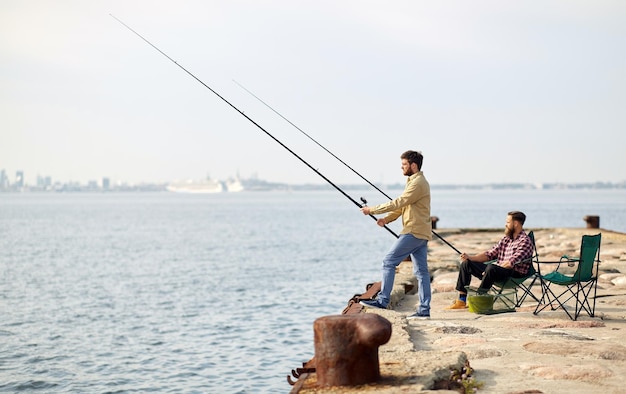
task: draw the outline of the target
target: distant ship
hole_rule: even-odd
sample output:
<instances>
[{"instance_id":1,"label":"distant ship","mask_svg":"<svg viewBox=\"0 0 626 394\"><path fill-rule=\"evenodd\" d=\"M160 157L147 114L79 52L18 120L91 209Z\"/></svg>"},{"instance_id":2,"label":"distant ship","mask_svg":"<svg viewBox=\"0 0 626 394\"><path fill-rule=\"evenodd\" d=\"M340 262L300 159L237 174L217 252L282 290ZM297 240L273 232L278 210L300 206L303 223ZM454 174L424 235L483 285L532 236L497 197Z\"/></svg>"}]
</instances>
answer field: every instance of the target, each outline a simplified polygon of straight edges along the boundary
<instances>
[{"instance_id":1,"label":"distant ship","mask_svg":"<svg viewBox=\"0 0 626 394\"><path fill-rule=\"evenodd\" d=\"M239 178L231 178L225 182L227 191L230 192L240 192L244 190L244 187Z\"/></svg>"},{"instance_id":2,"label":"distant ship","mask_svg":"<svg viewBox=\"0 0 626 394\"><path fill-rule=\"evenodd\" d=\"M190 180L173 182L167 185L167 190L169 191L181 193L219 193L223 191L223 186L221 182L207 178L207 179L198 181Z\"/></svg>"}]
</instances>

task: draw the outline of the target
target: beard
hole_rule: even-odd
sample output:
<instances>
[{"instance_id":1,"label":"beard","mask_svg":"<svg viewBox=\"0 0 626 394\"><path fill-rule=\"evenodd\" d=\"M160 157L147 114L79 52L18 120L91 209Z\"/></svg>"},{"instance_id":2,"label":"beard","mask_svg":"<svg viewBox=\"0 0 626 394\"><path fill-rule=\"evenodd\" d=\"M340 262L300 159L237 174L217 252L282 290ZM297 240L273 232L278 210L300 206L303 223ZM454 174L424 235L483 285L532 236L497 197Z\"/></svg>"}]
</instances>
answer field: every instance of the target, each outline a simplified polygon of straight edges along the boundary
<instances>
[{"instance_id":1,"label":"beard","mask_svg":"<svg viewBox=\"0 0 626 394\"><path fill-rule=\"evenodd\" d=\"M405 177L406 176L410 176L414 174L414 173L410 167L404 172Z\"/></svg>"},{"instance_id":2,"label":"beard","mask_svg":"<svg viewBox=\"0 0 626 394\"><path fill-rule=\"evenodd\" d=\"M514 234L514 228L512 227L506 227L505 230L505 235L510 238L512 239Z\"/></svg>"}]
</instances>

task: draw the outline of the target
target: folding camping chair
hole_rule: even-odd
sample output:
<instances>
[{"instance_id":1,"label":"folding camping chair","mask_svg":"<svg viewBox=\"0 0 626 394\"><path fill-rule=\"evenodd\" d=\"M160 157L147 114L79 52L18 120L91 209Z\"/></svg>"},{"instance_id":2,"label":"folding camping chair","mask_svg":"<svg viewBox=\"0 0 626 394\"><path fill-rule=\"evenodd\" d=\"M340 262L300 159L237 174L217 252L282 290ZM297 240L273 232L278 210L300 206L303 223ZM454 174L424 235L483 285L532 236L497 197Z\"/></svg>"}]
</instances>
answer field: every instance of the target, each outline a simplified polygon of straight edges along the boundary
<instances>
[{"instance_id":1,"label":"folding camping chair","mask_svg":"<svg viewBox=\"0 0 626 394\"><path fill-rule=\"evenodd\" d=\"M526 276L517 278L510 277L504 281L499 282L495 282L490 290L491 293L497 295L506 306L506 307L512 311L517 307L520 307L525 300L527 296L530 296L537 302L541 301L530 291L538 278L538 274L534 267L534 264L538 263L538 255L533 230L528 233L533 245L533 254L531 257L531 264L528 272ZM509 293L514 293L514 298L510 298ZM530 284L526 284L527 280L530 280ZM517 292L521 289L521 295Z\"/></svg>"},{"instance_id":2,"label":"folding camping chair","mask_svg":"<svg viewBox=\"0 0 626 394\"><path fill-rule=\"evenodd\" d=\"M557 262L538 262L538 275L542 288L542 296L533 314L537 314L549 305L553 311L561 307L572 320L576 320L583 309L590 317L594 317L595 311L595 300L597 288L597 280L600 257L601 234L595 235L582 235L580 257L576 258L565 255ZM559 271L563 262L570 266L577 263L577 267L573 275L569 276ZM541 274L541 264L558 264L556 269L552 272ZM574 316L566 309L565 305L571 298L575 299ZM553 284L566 287L560 294L556 295L558 291L553 291ZM588 299L593 289L593 303ZM553 302L557 303L558 307L553 306Z\"/></svg>"}]
</instances>

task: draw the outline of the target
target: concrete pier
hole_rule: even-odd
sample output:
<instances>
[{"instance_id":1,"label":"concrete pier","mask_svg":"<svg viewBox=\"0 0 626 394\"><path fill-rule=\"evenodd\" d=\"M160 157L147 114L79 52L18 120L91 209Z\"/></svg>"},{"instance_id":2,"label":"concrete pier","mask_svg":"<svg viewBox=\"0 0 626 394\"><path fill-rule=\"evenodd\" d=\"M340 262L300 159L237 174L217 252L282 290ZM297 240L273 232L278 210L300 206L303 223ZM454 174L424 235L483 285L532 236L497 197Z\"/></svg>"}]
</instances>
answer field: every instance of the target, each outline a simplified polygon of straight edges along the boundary
<instances>
[{"instance_id":1,"label":"concrete pier","mask_svg":"<svg viewBox=\"0 0 626 394\"><path fill-rule=\"evenodd\" d=\"M414 312L417 303L416 286L410 261L399 265L389 310L367 309L363 313L377 313L393 323L390 341L379 348L381 378L378 382L354 387L325 387L323 393L454 393L458 391L436 390L438 383L449 379L452 369L460 370L468 361L474 371L473 377L484 385L477 393L520 393L527 392L553 394L579 392L609 394L623 393L623 377L626 372L626 234L597 229L528 229L534 231L540 259L544 261L558 260L562 254L578 256L582 234L602 234L600 273L596 301L596 317L591 318L583 314L575 321L570 320L564 311L547 309L535 316L532 312L537 304L530 298L515 312L492 315L478 315L465 310L444 310L456 297L454 287L458 270L458 256L450 247L435 239L429 245L429 267L433 276L431 320L407 321L406 317ZM442 229L437 232L461 251L477 252L490 248L502 235L502 229ZM312 373L309 384L302 384L298 393L318 393ZM540 286L534 286L532 291L540 295Z\"/></svg>"}]
</instances>

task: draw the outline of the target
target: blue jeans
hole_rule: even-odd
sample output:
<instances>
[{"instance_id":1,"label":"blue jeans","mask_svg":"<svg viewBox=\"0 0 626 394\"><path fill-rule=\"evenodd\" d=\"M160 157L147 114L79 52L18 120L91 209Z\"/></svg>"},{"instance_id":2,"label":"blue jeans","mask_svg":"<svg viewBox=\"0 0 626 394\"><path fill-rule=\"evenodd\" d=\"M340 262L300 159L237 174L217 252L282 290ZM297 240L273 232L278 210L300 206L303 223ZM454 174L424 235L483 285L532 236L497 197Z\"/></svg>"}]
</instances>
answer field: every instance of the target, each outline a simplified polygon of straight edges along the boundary
<instances>
[{"instance_id":1,"label":"blue jeans","mask_svg":"<svg viewBox=\"0 0 626 394\"><path fill-rule=\"evenodd\" d=\"M395 268L409 255L413 263L413 271L418 283L418 294L420 302L417 312L424 314L429 314L431 297L430 276L427 264L427 240L417 238L410 234L401 234L383 260L382 267L382 277L381 290L376 298L381 304L385 306L389 303L395 277Z\"/></svg>"}]
</instances>

